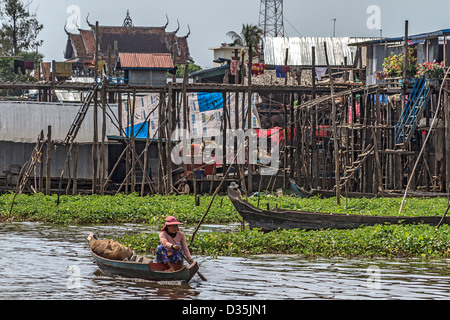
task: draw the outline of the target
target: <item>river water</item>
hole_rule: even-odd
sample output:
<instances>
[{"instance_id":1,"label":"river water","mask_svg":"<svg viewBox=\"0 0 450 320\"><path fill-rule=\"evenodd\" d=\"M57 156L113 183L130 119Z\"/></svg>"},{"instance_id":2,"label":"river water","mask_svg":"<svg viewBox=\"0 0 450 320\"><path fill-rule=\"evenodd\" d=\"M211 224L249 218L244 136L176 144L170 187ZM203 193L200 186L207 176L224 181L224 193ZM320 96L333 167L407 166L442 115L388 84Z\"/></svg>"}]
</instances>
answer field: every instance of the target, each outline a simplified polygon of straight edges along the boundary
<instances>
[{"instance_id":1,"label":"river water","mask_svg":"<svg viewBox=\"0 0 450 320\"><path fill-rule=\"evenodd\" d=\"M209 280L204 282L196 275L189 284L178 282L154 282L135 279L116 278L103 275L91 258L86 239L89 232L93 231L102 236L131 232L155 232L147 226L137 225L107 226L56 226L37 223L14 223L0 227L0 300L8 299L47 300L74 299L119 299L123 300L134 299L162 300L171 299L194 300L248 300L323 299L450 299L450 260L423 261L419 259L397 260L375 259L306 259L294 256L272 255L244 257L246 258L193 256L199 262L201 273Z\"/></svg>"}]
</instances>

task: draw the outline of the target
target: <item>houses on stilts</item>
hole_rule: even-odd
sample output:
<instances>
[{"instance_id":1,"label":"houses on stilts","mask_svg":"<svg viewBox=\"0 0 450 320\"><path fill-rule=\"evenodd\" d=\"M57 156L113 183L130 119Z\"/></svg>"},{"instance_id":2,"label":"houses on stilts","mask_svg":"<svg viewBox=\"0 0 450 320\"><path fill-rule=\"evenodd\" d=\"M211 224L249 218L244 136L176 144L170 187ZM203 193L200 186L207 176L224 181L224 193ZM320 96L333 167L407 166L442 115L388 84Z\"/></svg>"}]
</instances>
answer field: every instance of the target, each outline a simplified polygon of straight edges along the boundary
<instances>
[{"instance_id":1,"label":"houses on stilts","mask_svg":"<svg viewBox=\"0 0 450 320\"><path fill-rule=\"evenodd\" d=\"M0 100L0 190L5 191L21 186L21 192L99 193L136 192L143 194L176 193L177 182L185 176L196 193L212 192L222 181L238 183L249 193L289 186L289 178L307 190L376 195L399 192L409 187L411 191L444 195L450 193L450 111L446 73L450 64L449 30L392 38L265 38L263 48L231 47L225 43L213 48L215 67L176 78L176 70L191 61L187 37L167 30L168 23L162 27L134 27L128 14L122 26L104 26L88 22L91 29L74 34L66 31L65 61L42 63L35 73L39 81L32 83L0 83L0 90L28 90L34 96ZM401 62L409 65L407 72L395 72ZM245 132L241 151L238 147L239 131ZM256 52L250 60L248 52Z\"/></svg>"}]
</instances>

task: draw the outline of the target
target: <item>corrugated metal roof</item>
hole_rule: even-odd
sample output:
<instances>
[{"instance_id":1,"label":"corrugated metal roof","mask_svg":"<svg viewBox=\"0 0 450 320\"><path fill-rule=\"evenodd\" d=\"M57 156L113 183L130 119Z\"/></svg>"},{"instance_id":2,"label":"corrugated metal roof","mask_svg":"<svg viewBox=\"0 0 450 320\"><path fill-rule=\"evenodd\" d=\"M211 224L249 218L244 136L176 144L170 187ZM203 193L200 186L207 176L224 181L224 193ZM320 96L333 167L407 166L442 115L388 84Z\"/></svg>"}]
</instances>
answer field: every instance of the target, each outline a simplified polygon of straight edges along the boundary
<instances>
[{"instance_id":1,"label":"corrugated metal roof","mask_svg":"<svg viewBox=\"0 0 450 320\"><path fill-rule=\"evenodd\" d=\"M141 69L170 69L174 68L171 54L165 54L143 53L119 53L119 59L121 68L126 69L134 69L138 68Z\"/></svg>"},{"instance_id":2,"label":"corrugated metal roof","mask_svg":"<svg viewBox=\"0 0 450 320\"><path fill-rule=\"evenodd\" d=\"M450 34L450 29L442 29L444 30L434 31L436 32L423 33L415 35L408 35L408 39L413 41L429 39L430 38L437 38L445 36L449 34ZM401 37L394 37L370 40L368 41L360 41L351 45L361 45L379 43L403 42L405 37Z\"/></svg>"},{"instance_id":3,"label":"corrugated metal roof","mask_svg":"<svg viewBox=\"0 0 450 320\"><path fill-rule=\"evenodd\" d=\"M326 65L324 46L325 41L327 45L328 56L330 65L340 65L344 62L344 58L347 57L347 62L350 66L353 62L352 56L354 58L357 48L348 45L351 43L371 40L374 38L328 37L295 37L291 38L271 37L266 37L265 41L264 56L266 64L275 65L284 65L286 57L286 49L289 49L288 65L295 66L308 66L312 65L312 47L316 47L316 65Z\"/></svg>"}]
</instances>

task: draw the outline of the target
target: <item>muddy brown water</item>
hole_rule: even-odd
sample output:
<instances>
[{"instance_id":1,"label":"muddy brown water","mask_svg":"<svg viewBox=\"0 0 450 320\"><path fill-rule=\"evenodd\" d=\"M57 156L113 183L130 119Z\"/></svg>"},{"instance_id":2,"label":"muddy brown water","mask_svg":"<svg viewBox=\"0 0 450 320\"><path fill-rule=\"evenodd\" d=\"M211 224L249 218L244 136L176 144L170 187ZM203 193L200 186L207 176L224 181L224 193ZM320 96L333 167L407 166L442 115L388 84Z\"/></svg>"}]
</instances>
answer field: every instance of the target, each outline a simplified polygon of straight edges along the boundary
<instances>
[{"instance_id":1,"label":"muddy brown water","mask_svg":"<svg viewBox=\"0 0 450 320\"><path fill-rule=\"evenodd\" d=\"M0 228L0 299L54 300L67 299L118 299L123 300L134 299L163 300L170 299L193 300L266 300L305 299L450 299L450 260L423 261L419 259L397 260L375 259L306 259L294 256L272 255L241 257L219 257L193 256L200 265L200 271L209 280L204 282L196 275L190 283L172 282L155 282L106 276L98 268L91 258L85 238L91 230L103 236L131 232L157 232L148 226L138 225L104 226L56 226L37 223L13 223ZM218 226L206 226L202 231L215 230Z\"/></svg>"}]
</instances>

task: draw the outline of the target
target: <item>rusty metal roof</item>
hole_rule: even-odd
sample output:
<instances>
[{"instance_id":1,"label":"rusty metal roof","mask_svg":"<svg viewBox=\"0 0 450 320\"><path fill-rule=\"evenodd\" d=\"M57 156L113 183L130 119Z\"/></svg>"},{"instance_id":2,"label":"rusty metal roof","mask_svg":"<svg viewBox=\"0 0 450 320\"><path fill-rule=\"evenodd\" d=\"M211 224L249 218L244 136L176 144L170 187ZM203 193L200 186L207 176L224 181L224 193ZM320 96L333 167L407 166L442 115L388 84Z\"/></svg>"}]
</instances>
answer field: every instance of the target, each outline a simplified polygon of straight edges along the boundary
<instances>
[{"instance_id":1,"label":"rusty metal roof","mask_svg":"<svg viewBox=\"0 0 450 320\"><path fill-rule=\"evenodd\" d=\"M171 54L164 53L160 54L156 53L119 53L119 57L118 64L122 69L173 69L174 67L172 58Z\"/></svg>"}]
</instances>

